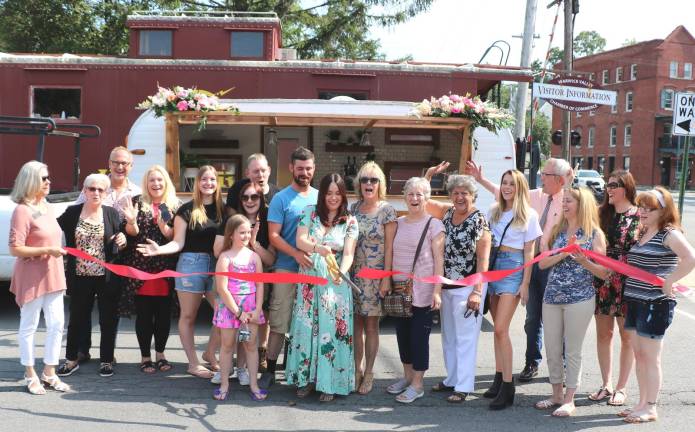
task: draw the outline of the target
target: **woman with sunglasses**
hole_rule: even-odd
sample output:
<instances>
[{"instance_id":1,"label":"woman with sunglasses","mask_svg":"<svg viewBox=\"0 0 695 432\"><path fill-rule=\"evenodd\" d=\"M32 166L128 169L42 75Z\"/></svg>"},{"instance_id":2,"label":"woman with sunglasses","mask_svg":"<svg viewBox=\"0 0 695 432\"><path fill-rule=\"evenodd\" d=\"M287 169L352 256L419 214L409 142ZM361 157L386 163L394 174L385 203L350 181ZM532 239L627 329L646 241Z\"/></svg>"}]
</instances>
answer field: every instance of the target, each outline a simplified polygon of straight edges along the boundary
<instances>
[{"instance_id":1,"label":"woman with sunglasses","mask_svg":"<svg viewBox=\"0 0 695 432\"><path fill-rule=\"evenodd\" d=\"M673 289L673 285L692 271L695 266L695 251L685 237L680 226L680 216L669 191L660 186L637 195L636 202L642 227L637 241L627 254L627 263L665 279L660 287L630 277L626 278L624 295L627 302L627 313L624 326L631 339L635 360L635 366L640 396L636 405L619 413L627 423L640 423L656 421L658 417L656 406L662 381L661 354L664 334L672 321L676 304Z\"/></svg>"},{"instance_id":2,"label":"woman with sunglasses","mask_svg":"<svg viewBox=\"0 0 695 432\"><path fill-rule=\"evenodd\" d=\"M231 209L232 214L240 214L248 218L252 227L252 234L248 247L259 255L265 270L269 269L275 262L275 248L269 243L267 216L268 210L262 186L247 179L240 179L241 186L236 188L239 192L239 196L234 202L237 206ZM244 350L237 350L237 377L241 385L249 385L250 379L246 366ZM259 361L266 350L263 342L267 343L268 331L267 318L258 328L259 340ZM224 241L224 232L226 221L219 226L214 245L214 253L216 257L222 252ZM273 284L265 284L263 308L264 314L268 317L268 311L267 307L270 289ZM218 383L219 376L217 372L212 381Z\"/></svg>"},{"instance_id":3,"label":"woman with sunglasses","mask_svg":"<svg viewBox=\"0 0 695 432\"><path fill-rule=\"evenodd\" d=\"M541 259L539 263L540 269L550 269L548 280L543 299L544 338L552 393L551 397L536 403L535 407L540 410L553 409L552 417L567 417L573 415L575 410L574 397L580 382L582 363L582 350L584 338L595 309L595 290L593 284L594 277L605 278L610 274L605 268L589 260L581 253L570 254L564 251ZM553 229L543 250L562 248L571 244L578 244L582 249L591 250L599 254L605 254L605 239L599 223L596 201L592 193L587 188L572 188L564 191L562 205L562 213L560 221ZM566 390L563 394L563 382L566 382Z\"/></svg>"},{"instance_id":4,"label":"woman with sunglasses","mask_svg":"<svg viewBox=\"0 0 695 432\"><path fill-rule=\"evenodd\" d=\"M62 256L66 253L61 247L61 230L45 197L49 194L51 182L46 164L36 161L29 161L22 166L15 181L11 196L12 201L17 204L12 215L9 234L9 250L12 256L16 256L10 288L20 309L20 319L18 337L21 364L25 367L24 380L30 394L41 395L46 393L44 385L57 391L64 392L70 390L69 386L61 381L55 373L59 358L64 321L63 295L66 289ZM46 326L46 334L44 346L44 367L40 379L35 370L34 340L42 310Z\"/></svg>"},{"instance_id":5,"label":"woman with sunglasses","mask_svg":"<svg viewBox=\"0 0 695 432\"><path fill-rule=\"evenodd\" d=\"M95 298L97 299L101 337L100 346L100 365L99 374L103 377L113 376L113 361L118 320L118 305L121 294L121 285L119 280L107 270L97 263L69 255L66 270L67 285L70 289L70 315L68 327L66 351L66 360L58 369L58 376L69 376L79 369L78 356L79 345L89 328L90 318ZM84 179L83 192L86 198L84 203L71 206L57 219L65 235L66 245L83 251L103 261L112 262L126 245L126 237L120 230L121 225L119 211L102 203L110 183L109 178L103 174L91 174Z\"/></svg>"},{"instance_id":6,"label":"woman with sunglasses","mask_svg":"<svg viewBox=\"0 0 695 432\"><path fill-rule=\"evenodd\" d=\"M625 404L626 394L625 390L634 359L629 337L624 328L626 309L626 304L623 296L625 276L612 271L607 279L594 278L594 284L596 291L596 306L595 317L597 337L597 351L602 380L602 385L596 392L589 395L589 400L598 401L608 399L608 405L619 406ZM606 236L606 255L610 258L627 263L627 253L635 243L638 235L639 219L635 202L636 190L634 178L628 171L616 170L610 174L603 203L598 210L601 227ZM621 341L619 377L614 391L612 384L613 335L616 320Z\"/></svg>"},{"instance_id":7,"label":"woman with sunglasses","mask_svg":"<svg viewBox=\"0 0 695 432\"><path fill-rule=\"evenodd\" d=\"M358 201L352 204L350 211L358 221L359 233L352 270L353 275L363 268L391 270L392 262L392 247L396 229L397 212L386 200L386 183L384 173L375 162L371 161L364 164L357 174L358 187L357 191ZM374 280L352 277L362 292L353 296L355 311L354 315L355 347L355 361L356 385L358 393L365 395L372 391L374 378L373 369L379 346L379 322L381 315L381 294L390 292L390 278Z\"/></svg>"}]
</instances>

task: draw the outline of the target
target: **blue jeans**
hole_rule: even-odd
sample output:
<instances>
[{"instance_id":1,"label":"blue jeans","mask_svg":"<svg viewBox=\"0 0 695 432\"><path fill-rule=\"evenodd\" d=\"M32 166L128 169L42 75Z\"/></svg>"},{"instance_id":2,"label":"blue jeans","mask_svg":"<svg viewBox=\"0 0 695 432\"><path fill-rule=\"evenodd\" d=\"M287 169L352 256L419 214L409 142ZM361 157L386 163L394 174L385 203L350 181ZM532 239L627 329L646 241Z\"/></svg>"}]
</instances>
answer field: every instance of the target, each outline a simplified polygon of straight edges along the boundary
<instances>
[{"instance_id":1,"label":"blue jeans","mask_svg":"<svg viewBox=\"0 0 695 432\"><path fill-rule=\"evenodd\" d=\"M550 269L542 270L538 267L538 264L534 264L532 268L532 273L529 288L529 296L526 308L526 317L524 327L527 339L525 359L527 365L533 364L538 366L542 359L542 339L543 335L542 312L543 299Z\"/></svg>"}]
</instances>

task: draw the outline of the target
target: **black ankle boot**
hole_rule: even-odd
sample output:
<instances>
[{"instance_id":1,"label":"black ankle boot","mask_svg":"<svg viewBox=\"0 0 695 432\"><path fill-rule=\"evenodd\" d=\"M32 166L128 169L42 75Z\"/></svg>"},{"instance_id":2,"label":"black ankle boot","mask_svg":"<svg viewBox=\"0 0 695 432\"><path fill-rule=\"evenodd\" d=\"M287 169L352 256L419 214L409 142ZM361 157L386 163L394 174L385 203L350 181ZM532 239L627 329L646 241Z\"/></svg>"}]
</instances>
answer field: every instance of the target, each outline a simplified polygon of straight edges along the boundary
<instances>
[{"instance_id":1,"label":"black ankle boot","mask_svg":"<svg viewBox=\"0 0 695 432\"><path fill-rule=\"evenodd\" d=\"M493 382L491 386L483 395L486 398L495 398L498 394L500 390L502 383L502 372L496 372Z\"/></svg>"},{"instance_id":2,"label":"black ankle boot","mask_svg":"<svg viewBox=\"0 0 695 432\"><path fill-rule=\"evenodd\" d=\"M513 381L511 382L502 382L500 390L495 399L490 403L489 408L492 410L500 410L513 405L515 394L515 386Z\"/></svg>"}]
</instances>

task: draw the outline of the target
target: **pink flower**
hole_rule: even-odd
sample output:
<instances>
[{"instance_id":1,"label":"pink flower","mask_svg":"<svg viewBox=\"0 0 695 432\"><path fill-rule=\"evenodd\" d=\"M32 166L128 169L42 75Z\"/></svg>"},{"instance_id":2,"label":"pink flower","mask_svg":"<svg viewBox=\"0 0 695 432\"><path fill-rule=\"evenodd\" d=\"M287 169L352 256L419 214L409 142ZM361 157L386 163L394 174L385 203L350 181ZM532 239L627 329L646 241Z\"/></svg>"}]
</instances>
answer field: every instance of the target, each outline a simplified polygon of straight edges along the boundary
<instances>
[{"instance_id":1,"label":"pink flower","mask_svg":"<svg viewBox=\"0 0 695 432\"><path fill-rule=\"evenodd\" d=\"M179 111L187 111L189 107L188 102L186 101L179 101L176 106Z\"/></svg>"},{"instance_id":2,"label":"pink flower","mask_svg":"<svg viewBox=\"0 0 695 432\"><path fill-rule=\"evenodd\" d=\"M337 320L336 324L337 330L338 335L342 337L346 335L347 335L347 324L345 320Z\"/></svg>"}]
</instances>

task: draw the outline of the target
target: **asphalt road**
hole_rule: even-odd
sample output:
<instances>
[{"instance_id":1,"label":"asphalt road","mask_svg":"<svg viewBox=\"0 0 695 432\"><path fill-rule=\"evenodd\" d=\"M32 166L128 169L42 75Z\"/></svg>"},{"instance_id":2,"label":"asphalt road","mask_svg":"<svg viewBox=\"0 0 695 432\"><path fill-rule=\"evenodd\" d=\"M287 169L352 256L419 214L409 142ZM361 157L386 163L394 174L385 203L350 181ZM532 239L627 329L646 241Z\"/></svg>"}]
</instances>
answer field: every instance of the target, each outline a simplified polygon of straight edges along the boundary
<instances>
[{"instance_id":1,"label":"asphalt road","mask_svg":"<svg viewBox=\"0 0 695 432\"><path fill-rule=\"evenodd\" d=\"M78 431L214 431L250 430L269 431L302 430L399 430L470 430L559 431L597 430L614 426L622 430L649 430L680 431L693 430L690 422L695 416L695 375L693 371L693 331L695 327L695 303L685 298L680 302L674 322L664 343L664 384L659 406L661 417L656 424L637 426L623 424L615 414L619 409L588 401L587 394L600 386L600 376L596 360L595 333L592 324L585 340L583 382L578 395L576 416L568 419L557 419L534 409L532 404L548 395L547 370L543 362L540 377L531 383L518 386L515 407L499 412L491 412L481 394L488 386L494 372L491 325L485 321L479 345L477 390L464 404L454 405L446 402L443 395L430 393L410 406L402 406L385 393L385 387L398 375L400 368L393 326L387 321L383 326L380 352L377 360L375 390L368 396L351 395L327 405L320 404L315 397L300 401L294 397L294 390L283 384L274 386L269 399L261 404L251 401L246 390L233 381L231 397L223 403L212 400L213 385L185 374L184 354L176 333L172 333L167 353L175 365L174 371L147 376L138 371L139 352L132 324L129 320L122 321L118 339L116 375L102 379L97 373L98 364L92 361L66 380L75 390L67 394L50 393L45 396L31 396L23 389L16 336L18 312L10 296L3 289L0 304L0 430ZM431 338L431 368L426 375L428 388L444 376L439 329L435 328ZM522 353L525 346L523 330L523 310L518 310L512 325L516 373L523 367ZM634 401L637 390L633 376L628 387L628 401ZM205 334L206 319L202 316L198 326L198 334ZM202 349L204 337L196 339ZM44 338L41 333L38 338L39 345Z\"/></svg>"}]
</instances>

